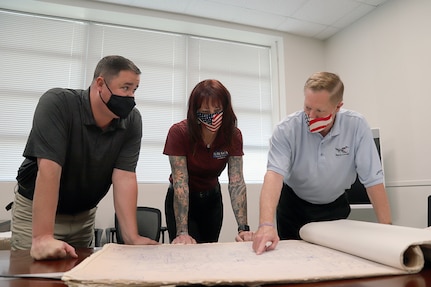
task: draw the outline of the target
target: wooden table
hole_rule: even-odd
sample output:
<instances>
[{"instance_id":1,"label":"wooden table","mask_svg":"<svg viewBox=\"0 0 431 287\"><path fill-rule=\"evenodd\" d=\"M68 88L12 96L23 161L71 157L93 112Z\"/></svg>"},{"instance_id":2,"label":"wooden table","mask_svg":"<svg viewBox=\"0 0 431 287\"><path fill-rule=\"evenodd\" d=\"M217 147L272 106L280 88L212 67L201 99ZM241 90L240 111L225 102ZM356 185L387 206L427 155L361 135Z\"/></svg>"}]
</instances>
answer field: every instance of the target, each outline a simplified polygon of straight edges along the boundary
<instances>
[{"instance_id":1,"label":"wooden table","mask_svg":"<svg viewBox=\"0 0 431 287\"><path fill-rule=\"evenodd\" d=\"M4 250L0 251L0 287L12 287L63 287L68 286L60 280L36 278L11 278L7 276L19 274L29 274L50 273L63 272L68 271L94 252L94 249L79 249L77 252L79 256L76 260L72 258L60 260L34 261L30 256L28 250L22 251L12 251ZM429 262L419 274L391 276L389 276L371 278L340 280L310 283L276 285L270 285L279 287L283 286L296 287L328 287L330 286L339 287L424 287L431 286L431 265ZM168 270L165 276L169 276Z\"/></svg>"},{"instance_id":2,"label":"wooden table","mask_svg":"<svg viewBox=\"0 0 431 287\"><path fill-rule=\"evenodd\" d=\"M5 287L11 286L22 287L42 286L47 287L61 286L62 287L67 286L61 280L37 278L17 278L3 277L19 274L30 274L49 273L64 272L71 269L95 251L92 249L81 249L77 251L79 257L75 259L71 258L60 260L52 260L36 261L31 258L28 250L13 251L5 250L0 250L0 287L6 286Z\"/></svg>"}]
</instances>

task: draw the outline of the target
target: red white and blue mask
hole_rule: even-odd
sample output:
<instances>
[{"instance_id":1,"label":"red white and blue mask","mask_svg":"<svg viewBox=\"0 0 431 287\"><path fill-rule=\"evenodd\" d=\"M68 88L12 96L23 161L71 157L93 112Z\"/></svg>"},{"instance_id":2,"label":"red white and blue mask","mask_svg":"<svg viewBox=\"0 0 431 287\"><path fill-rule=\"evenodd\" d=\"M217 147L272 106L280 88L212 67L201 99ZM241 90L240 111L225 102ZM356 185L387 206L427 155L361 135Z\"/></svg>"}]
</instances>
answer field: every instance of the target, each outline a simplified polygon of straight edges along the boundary
<instances>
[{"instance_id":1,"label":"red white and blue mask","mask_svg":"<svg viewBox=\"0 0 431 287\"><path fill-rule=\"evenodd\" d=\"M197 112L197 117L199 121L200 122L209 130L212 132L216 132L220 127L222 123L223 115L223 111L222 111L211 114Z\"/></svg>"},{"instance_id":2,"label":"red white and blue mask","mask_svg":"<svg viewBox=\"0 0 431 287\"><path fill-rule=\"evenodd\" d=\"M333 118L332 113L325 117L317 118L312 118L310 117L305 113L306 120L309 128L310 132L314 133L318 133L323 131L328 125L330 125L333 120Z\"/></svg>"}]
</instances>

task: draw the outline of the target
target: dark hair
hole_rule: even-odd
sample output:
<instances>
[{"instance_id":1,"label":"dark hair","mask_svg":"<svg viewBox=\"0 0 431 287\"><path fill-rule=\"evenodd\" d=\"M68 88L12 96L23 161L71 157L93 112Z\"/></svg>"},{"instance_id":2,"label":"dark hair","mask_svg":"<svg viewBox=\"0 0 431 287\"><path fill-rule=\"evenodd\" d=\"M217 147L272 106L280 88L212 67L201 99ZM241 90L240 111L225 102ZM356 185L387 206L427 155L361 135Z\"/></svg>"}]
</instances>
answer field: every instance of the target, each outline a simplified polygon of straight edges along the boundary
<instances>
[{"instance_id":1,"label":"dark hair","mask_svg":"<svg viewBox=\"0 0 431 287\"><path fill-rule=\"evenodd\" d=\"M99 61L95 69L94 73L93 80L100 76L104 77L106 80L108 82L122 71L126 70L127 71L131 71L138 75L142 74L141 73L140 69L130 60L121 56L115 55L106 56Z\"/></svg>"},{"instance_id":2,"label":"dark hair","mask_svg":"<svg viewBox=\"0 0 431 287\"><path fill-rule=\"evenodd\" d=\"M234 129L237 124L237 118L233 110L231 102L231 96L229 92L223 84L217 80L212 79L208 79L202 81L195 86L190 95L188 103L187 122L190 139L193 146L200 139L202 138L201 128L197 118L197 112L203 103L208 102L218 103L221 104L223 111L223 117L222 124L218 132L225 138L225 142L227 146L230 146L232 141Z\"/></svg>"}]
</instances>

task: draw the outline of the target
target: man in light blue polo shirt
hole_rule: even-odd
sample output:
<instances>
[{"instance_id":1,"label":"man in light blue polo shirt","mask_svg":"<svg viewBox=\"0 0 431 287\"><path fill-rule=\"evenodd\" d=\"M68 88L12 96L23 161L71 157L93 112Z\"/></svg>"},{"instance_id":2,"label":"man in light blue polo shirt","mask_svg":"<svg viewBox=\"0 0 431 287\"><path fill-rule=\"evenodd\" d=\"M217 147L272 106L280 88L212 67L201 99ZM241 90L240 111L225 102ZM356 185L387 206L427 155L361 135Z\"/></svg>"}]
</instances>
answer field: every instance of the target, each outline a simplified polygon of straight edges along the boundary
<instances>
[{"instance_id":1,"label":"man in light blue polo shirt","mask_svg":"<svg viewBox=\"0 0 431 287\"><path fill-rule=\"evenodd\" d=\"M391 224L391 214L386 192L384 187L382 167L370 128L362 115L353 111L342 109L344 85L336 74L325 72L314 73L306 82L304 89L304 110L291 114L277 125L271 138L267 169L260 196L260 225L254 237L253 248L257 254L274 249L280 239L299 239L299 229L308 222L342 219L347 218L350 212L350 207L345 192L354 182L357 174L366 188L379 222ZM277 233L273 221L275 212L277 215Z\"/></svg>"}]
</instances>

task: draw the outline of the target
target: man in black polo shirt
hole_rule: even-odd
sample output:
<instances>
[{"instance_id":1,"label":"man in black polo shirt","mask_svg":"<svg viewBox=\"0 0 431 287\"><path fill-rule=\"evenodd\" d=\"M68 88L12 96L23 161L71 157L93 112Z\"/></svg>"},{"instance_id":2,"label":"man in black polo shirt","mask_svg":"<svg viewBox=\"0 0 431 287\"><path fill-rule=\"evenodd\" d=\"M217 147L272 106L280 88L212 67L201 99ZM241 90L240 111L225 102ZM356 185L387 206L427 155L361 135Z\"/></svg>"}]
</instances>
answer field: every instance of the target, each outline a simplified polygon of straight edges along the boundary
<instances>
[{"instance_id":1,"label":"man in black polo shirt","mask_svg":"<svg viewBox=\"0 0 431 287\"><path fill-rule=\"evenodd\" d=\"M90 247L94 234L94 224L97 205L113 184L114 205L126 244L159 244L153 240L138 235L136 217L137 193L137 181L135 171L139 155L142 132L142 122L140 113L135 107L134 94L139 85L141 71L133 62L120 56L107 56L100 60L95 70L92 84L88 90L76 90L56 88L47 91L40 99L35 111L32 128L23 154L25 159L18 171L18 185L12 210L12 249L31 249L31 256L37 260L63 258L67 256L78 257L74 248Z\"/></svg>"}]
</instances>

